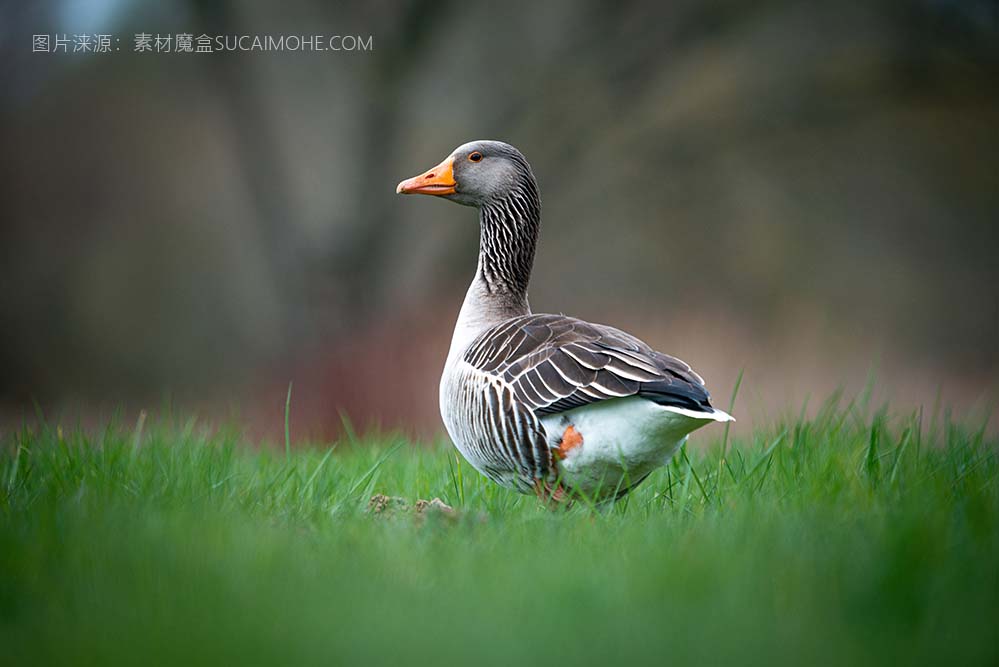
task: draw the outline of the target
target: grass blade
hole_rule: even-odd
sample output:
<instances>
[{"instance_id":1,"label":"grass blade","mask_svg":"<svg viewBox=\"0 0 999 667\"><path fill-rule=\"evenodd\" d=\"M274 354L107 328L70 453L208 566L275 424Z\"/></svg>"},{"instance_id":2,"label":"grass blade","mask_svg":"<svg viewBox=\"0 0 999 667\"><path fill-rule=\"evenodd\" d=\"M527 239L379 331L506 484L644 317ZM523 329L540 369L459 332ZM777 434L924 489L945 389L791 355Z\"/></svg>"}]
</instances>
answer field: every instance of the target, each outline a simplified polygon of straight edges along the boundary
<instances>
[{"instance_id":1,"label":"grass blade","mask_svg":"<svg viewBox=\"0 0 999 667\"><path fill-rule=\"evenodd\" d=\"M284 414L284 439L286 460L290 458L290 407L293 383L289 382L286 398Z\"/></svg>"}]
</instances>

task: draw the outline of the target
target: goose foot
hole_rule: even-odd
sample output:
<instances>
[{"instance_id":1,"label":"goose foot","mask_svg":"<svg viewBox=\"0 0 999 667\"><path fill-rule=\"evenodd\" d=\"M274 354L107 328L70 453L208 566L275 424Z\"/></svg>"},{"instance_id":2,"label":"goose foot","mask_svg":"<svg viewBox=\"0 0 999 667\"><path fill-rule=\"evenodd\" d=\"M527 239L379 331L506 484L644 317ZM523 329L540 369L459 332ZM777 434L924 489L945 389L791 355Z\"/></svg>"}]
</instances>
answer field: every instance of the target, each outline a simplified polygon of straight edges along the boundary
<instances>
[{"instance_id":1,"label":"goose foot","mask_svg":"<svg viewBox=\"0 0 999 667\"><path fill-rule=\"evenodd\" d=\"M568 508L572 502L569 494L559 481L556 482L554 488L546 482L540 479L536 479L534 483L534 489L535 493L541 502L549 509L553 511L563 507Z\"/></svg>"}]
</instances>

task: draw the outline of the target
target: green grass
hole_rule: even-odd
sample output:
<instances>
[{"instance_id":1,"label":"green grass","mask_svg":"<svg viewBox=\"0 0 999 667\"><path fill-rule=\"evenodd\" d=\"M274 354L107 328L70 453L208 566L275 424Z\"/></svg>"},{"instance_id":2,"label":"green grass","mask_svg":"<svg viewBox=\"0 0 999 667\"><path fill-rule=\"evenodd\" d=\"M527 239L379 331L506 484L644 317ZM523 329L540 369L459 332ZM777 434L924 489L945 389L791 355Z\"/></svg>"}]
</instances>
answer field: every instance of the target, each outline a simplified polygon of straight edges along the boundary
<instances>
[{"instance_id":1,"label":"green grass","mask_svg":"<svg viewBox=\"0 0 999 667\"><path fill-rule=\"evenodd\" d=\"M696 445L650 479L626 501L600 513L583 506L556 513L486 482L442 443L423 447L390 435L329 447L301 445L255 451L233 433L210 432L189 424L148 423L138 429L111 425L96 435L41 426L4 435L0 453L0 657L3 664L428 664L451 665L688 663L711 664L995 664L999 659L999 468L996 440L985 431L949 422L839 408L832 401L812 420L789 418L723 444L723 429L699 432ZM364 511L375 491L414 499L438 497L462 511L457 521L443 516L375 518Z\"/></svg>"}]
</instances>

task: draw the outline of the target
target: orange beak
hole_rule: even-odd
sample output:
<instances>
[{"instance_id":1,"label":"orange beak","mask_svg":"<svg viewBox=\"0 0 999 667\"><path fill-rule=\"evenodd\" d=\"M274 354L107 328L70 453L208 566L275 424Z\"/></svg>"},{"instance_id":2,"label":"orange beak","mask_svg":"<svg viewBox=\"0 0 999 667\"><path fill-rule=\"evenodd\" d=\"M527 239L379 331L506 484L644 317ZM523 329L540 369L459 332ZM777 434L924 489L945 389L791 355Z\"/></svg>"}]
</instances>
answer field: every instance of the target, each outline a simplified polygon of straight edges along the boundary
<instances>
[{"instance_id":1,"label":"orange beak","mask_svg":"<svg viewBox=\"0 0 999 667\"><path fill-rule=\"evenodd\" d=\"M398 184L396 192L403 194L419 194L438 195L455 194L456 183L453 174L453 157L448 157L437 166L420 175L403 181Z\"/></svg>"}]
</instances>

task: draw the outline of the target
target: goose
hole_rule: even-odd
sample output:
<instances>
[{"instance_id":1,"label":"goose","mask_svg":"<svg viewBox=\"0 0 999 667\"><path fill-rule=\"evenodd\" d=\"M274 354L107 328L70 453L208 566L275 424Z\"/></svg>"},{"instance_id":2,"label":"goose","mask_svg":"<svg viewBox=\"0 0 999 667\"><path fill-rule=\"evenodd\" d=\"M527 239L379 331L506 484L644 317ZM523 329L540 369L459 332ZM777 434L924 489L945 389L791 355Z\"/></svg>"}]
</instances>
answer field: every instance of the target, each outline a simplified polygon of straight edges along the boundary
<instances>
[{"instance_id":1,"label":"goose","mask_svg":"<svg viewBox=\"0 0 999 667\"><path fill-rule=\"evenodd\" d=\"M552 502L586 499L602 504L618 500L642 482L653 470L668 463L694 430L710 423L733 421L730 415L713 407L703 380L687 363L657 351L639 339L620 330L559 314L533 314L528 303L528 288L538 238L541 206L538 186L531 167L520 151L503 141L478 140L461 145L434 168L398 183L396 194L427 194L479 209L480 240L477 269L460 309L439 387L440 412L449 437L465 459L483 475L502 486Z\"/></svg>"}]
</instances>

